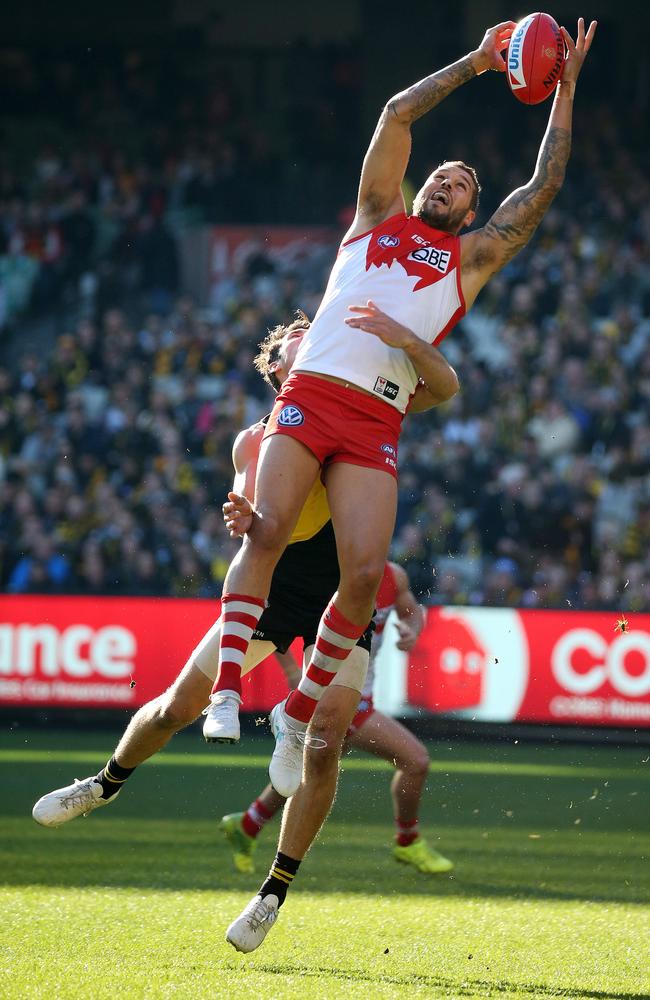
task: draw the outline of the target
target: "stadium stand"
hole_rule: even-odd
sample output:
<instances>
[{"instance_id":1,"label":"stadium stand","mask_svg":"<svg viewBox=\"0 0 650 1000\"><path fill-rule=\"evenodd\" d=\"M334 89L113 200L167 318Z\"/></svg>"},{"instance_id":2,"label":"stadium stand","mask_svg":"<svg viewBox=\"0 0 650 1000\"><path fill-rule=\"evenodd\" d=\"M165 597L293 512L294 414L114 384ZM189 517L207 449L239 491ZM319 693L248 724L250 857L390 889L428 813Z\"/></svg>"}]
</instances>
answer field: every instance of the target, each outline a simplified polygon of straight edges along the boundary
<instances>
[{"instance_id":1,"label":"stadium stand","mask_svg":"<svg viewBox=\"0 0 650 1000\"><path fill-rule=\"evenodd\" d=\"M221 525L220 506L230 482L230 448L235 432L269 408L269 396L251 366L255 346L268 327L288 320L298 306L313 314L331 255L309 274L283 269L261 250L215 288L209 303L197 303L183 291L180 269L180 235L191 225L236 222L345 222L351 190L343 162L340 173L328 169L350 130L351 118L327 111L357 84L344 48L326 62L321 87L300 93L279 138L241 119L242 97L227 76L213 75L201 103L188 100L187 63L151 65L139 52L125 53L119 66L96 59L90 79L75 60L38 60L25 51L13 54L14 102L56 111L65 105L60 134L39 139L35 124L0 162L0 583L9 592L216 595L234 550ZM650 275L650 185L642 157L620 141L629 124L605 102L595 107L600 129L581 133L567 184L530 248L492 282L475 309L443 345L463 389L448 407L406 423L401 452L400 506L393 555L405 564L416 592L424 602L650 611ZM520 165L514 166L489 134L478 131L468 152L481 173L486 207L522 180ZM40 319L55 314L59 334L47 345L30 335ZM134 121L152 122L135 140ZM88 139L82 148L65 137L82 134ZM524 141L522 159L534 160Z\"/></svg>"}]
</instances>

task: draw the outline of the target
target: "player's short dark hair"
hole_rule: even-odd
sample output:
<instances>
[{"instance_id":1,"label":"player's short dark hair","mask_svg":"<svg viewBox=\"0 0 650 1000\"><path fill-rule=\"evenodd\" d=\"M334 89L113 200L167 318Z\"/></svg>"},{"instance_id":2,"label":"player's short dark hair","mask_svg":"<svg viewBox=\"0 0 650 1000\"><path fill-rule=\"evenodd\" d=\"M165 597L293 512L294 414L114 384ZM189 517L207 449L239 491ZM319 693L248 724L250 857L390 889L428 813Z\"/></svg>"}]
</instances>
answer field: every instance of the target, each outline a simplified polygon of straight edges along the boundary
<instances>
[{"instance_id":1,"label":"player's short dark hair","mask_svg":"<svg viewBox=\"0 0 650 1000\"><path fill-rule=\"evenodd\" d=\"M289 334L299 329L309 329L310 321L304 312L298 308L296 312L296 319L288 325L280 324L268 332L266 336L260 343L258 353L254 359L254 366L268 384L277 392L280 388L280 383L275 372L270 370L270 365L279 360L280 346L283 339Z\"/></svg>"},{"instance_id":2,"label":"player's short dark hair","mask_svg":"<svg viewBox=\"0 0 650 1000\"><path fill-rule=\"evenodd\" d=\"M461 160L455 160L453 161L445 161L438 166L437 170L446 167L456 167L461 169L469 175L472 181L473 190L473 194L470 206L470 210L477 212L479 203L481 188L475 168L467 164Z\"/></svg>"}]
</instances>

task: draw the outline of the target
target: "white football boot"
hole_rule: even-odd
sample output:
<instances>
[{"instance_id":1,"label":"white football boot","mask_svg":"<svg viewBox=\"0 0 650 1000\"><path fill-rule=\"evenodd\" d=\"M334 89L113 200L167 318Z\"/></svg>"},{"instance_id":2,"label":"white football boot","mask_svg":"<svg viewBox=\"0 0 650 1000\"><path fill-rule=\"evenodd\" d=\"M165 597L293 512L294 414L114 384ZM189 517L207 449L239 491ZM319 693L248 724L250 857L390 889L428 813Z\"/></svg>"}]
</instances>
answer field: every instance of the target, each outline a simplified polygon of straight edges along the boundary
<instances>
[{"instance_id":1,"label":"white football boot","mask_svg":"<svg viewBox=\"0 0 650 1000\"><path fill-rule=\"evenodd\" d=\"M279 899L275 894L270 894L264 897L256 895L238 917L228 928L226 934L226 941L232 945L237 950L244 953L252 952L262 944L267 934L276 921L278 916Z\"/></svg>"},{"instance_id":2,"label":"white football boot","mask_svg":"<svg viewBox=\"0 0 650 1000\"><path fill-rule=\"evenodd\" d=\"M213 742L233 744L239 742L240 738L239 707L242 698L236 691L225 690L210 695L210 705L202 712L206 716L203 726L203 734L206 742Z\"/></svg>"},{"instance_id":3,"label":"white football boot","mask_svg":"<svg viewBox=\"0 0 650 1000\"><path fill-rule=\"evenodd\" d=\"M98 808L107 805L119 796L119 791L109 798L102 798L103 786L94 775L83 780L75 779L73 784L53 791L41 797L33 807L32 814L35 821L41 825L48 827L57 827L81 815L86 815Z\"/></svg>"},{"instance_id":4,"label":"white football boot","mask_svg":"<svg viewBox=\"0 0 650 1000\"><path fill-rule=\"evenodd\" d=\"M290 798L297 790L301 784L303 767L304 747L307 741L306 724L297 721L286 716L284 709L284 701L274 707L269 716L272 732L276 741L276 745L269 766L269 776L274 789L285 798Z\"/></svg>"}]
</instances>

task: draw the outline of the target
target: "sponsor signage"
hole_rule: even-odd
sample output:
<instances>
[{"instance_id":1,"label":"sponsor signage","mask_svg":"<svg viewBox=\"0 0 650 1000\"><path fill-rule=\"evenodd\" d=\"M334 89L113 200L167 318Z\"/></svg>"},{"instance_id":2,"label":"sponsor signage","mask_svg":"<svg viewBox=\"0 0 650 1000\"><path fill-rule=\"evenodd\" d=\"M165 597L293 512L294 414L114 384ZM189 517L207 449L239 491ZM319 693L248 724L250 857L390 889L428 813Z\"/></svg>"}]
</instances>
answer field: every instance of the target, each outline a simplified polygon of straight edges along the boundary
<instances>
[{"instance_id":1,"label":"sponsor signage","mask_svg":"<svg viewBox=\"0 0 650 1000\"><path fill-rule=\"evenodd\" d=\"M626 632L616 631L617 615L609 612L591 612L442 607L430 609L424 631L411 655L407 678L408 704L481 721L551 723L644 727L650 725L650 614L631 615Z\"/></svg>"},{"instance_id":2,"label":"sponsor signage","mask_svg":"<svg viewBox=\"0 0 650 1000\"><path fill-rule=\"evenodd\" d=\"M403 700L385 708L415 707L477 721L546 723L642 727L650 725L650 615L630 615L626 632L616 632L616 613L443 607L428 609L426 625L408 660L392 645L382 651L379 675L403 673ZM136 708L164 691L173 681L197 644L219 615L219 601L145 598L4 596L0 604L0 705ZM265 713L287 693L283 673L272 656L243 679L245 710ZM302 644L295 643L292 651L299 661Z\"/></svg>"},{"instance_id":3,"label":"sponsor signage","mask_svg":"<svg viewBox=\"0 0 650 1000\"><path fill-rule=\"evenodd\" d=\"M0 705L124 708L136 708L163 692L175 679L194 648L219 615L219 601L180 599L44 596L3 596L0 605ZM273 657L243 679L245 706L250 712L269 709L287 694L281 669Z\"/></svg>"}]
</instances>

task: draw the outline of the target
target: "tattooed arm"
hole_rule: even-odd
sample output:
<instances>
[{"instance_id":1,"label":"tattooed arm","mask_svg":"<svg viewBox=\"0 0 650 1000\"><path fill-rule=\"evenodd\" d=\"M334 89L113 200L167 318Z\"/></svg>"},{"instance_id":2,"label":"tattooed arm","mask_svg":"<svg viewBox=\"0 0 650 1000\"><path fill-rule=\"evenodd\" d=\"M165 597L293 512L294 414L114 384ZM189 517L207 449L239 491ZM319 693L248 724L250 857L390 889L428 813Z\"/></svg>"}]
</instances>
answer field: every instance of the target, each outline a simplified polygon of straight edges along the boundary
<instances>
[{"instance_id":1,"label":"tattooed arm","mask_svg":"<svg viewBox=\"0 0 650 1000\"><path fill-rule=\"evenodd\" d=\"M390 99L382 113L363 163L358 199L356 219L346 238L350 238L367 230L392 215L405 209L401 188L411 150L411 125L461 85L489 69L505 71L505 63L500 53L506 47L515 23L508 21L489 29L486 33L480 47L457 62L424 79Z\"/></svg>"},{"instance_id":2,"label":"tattooed arm","mask_svg":"<svg viewBox=\"0 0 650 1000\"><path fill-rule=\"evenodd\" d=\"M466 306L470 307L481 289L493 275L502 268L528 243L562 185L571 148L571 137L573 102L576 81L594 35L597 22L592 22L585 37L584 20L579 18L577 41L575 45L566 29L562 30L568 49L568 55L554 100L546 132L541 144L534 174L527 184L511 193L500 206L483 228L461 237L461 280Z\"/></svg>"}]
</instances>

